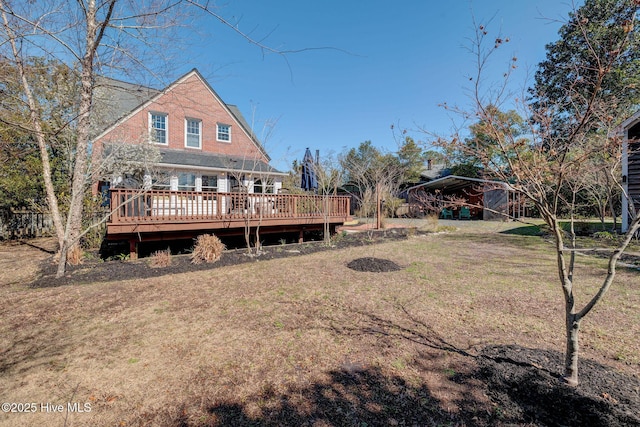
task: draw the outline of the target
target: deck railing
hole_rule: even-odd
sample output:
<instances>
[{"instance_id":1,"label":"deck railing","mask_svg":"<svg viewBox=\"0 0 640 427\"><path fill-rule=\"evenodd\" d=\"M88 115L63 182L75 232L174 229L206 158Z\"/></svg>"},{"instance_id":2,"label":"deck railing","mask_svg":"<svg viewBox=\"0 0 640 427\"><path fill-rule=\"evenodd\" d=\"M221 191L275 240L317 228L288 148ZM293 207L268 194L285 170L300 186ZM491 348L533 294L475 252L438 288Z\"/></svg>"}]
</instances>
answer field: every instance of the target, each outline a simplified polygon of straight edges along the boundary
<instances>
[{"instance_id":1,"label":"deck railing","mask_svg":"<svg viewBox=\"0 0 640 427\"><path fill-rule=\"evenodd\" d=\"M288 219L315 218L349 218L349 198L342 196L297 195L281 194L257 194L156 190L111 189L111 223L158 223L216 221L248 219L254 221L265 219L280 219L284 222Z\"/></svg>"}]
</instances>

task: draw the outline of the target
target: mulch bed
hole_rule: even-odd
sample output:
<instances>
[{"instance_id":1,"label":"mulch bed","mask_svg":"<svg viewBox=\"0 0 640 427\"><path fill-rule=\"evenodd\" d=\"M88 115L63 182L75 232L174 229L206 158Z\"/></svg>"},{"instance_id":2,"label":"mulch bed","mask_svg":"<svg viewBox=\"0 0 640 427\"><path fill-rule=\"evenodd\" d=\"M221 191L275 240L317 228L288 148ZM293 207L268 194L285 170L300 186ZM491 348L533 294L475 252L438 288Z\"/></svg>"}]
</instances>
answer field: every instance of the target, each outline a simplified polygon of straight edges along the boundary
<instances>
[{"instance_id":1,"label":"mulch bed","mask_svg":"<svg viewBox=\"0 0 640 427\"><path fill-rule=\"evenodd\" d=\"M616 371L611 368L581 357L579 364L580 386L572 387L562 382L559 374L562 370L564 355L554 351L526 348L515 345L510 346L490 346L483 349L478 359L480 368L474 376L479 379L488 387L489 396L496 407L501 421L509 425L525 423L534 426L640 426L640 380Z\"/></svg>"},{"instance_id":2,"label":"mulch bed","mask_svg":"<svg viewBox=\"0 0 640 427\"><path fill-rule=\"evenodd\" d=\"M348 263L347 262L347 267L351 269L356 271L367 272L388 272L397 271L403 268L394 262L389 260L372 257L356 258Z\"/></svg>"},{"instance_id":3,"label":"mulch bed","mask_svg":"<svg viewBox=\"0 0 640 427\"><path fill-rule=\"evenodd\" d=\"M129 260L121 261L85 261L82 265L68 267L66 276L61 278L55 278L57 265L51 261L42 264L40 277L29 285L35 288L53 287L84 283L93 283L155 277L171 274L177 274L219 268L246 263L285 258L311 254L316 252L361 246L368 246L383 242L406 239L409 233L408 229L396 228L386 230L349 233L334 240L330 246L320 241L307 242L300 244L295 244L268 246L263 246L259 255L249 255L246 249L237 249L225 251L219 260L213 263L193 264L188 255L172 256L171 265L164 267L151 267L149 257L133 261ZM357 261L355 269L361 271L393 271L400 268L390 261L386 260L365 259Z\"/></svg>"}]
</instances>

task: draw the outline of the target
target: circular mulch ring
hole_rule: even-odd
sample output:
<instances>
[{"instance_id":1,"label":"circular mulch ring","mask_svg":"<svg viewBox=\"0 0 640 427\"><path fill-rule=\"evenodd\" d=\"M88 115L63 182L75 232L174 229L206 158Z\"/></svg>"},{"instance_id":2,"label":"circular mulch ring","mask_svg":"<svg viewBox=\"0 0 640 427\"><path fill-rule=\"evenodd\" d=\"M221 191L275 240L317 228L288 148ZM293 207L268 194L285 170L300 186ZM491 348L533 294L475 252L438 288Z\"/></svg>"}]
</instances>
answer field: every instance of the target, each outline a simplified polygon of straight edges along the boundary
<instances>
[{"instance_id":1,"label":"circular mulch ring","mask_svg":"<svg viewBox=\"0 0 640 427\"><path fill-rule=\"evenodd\" d=\"M363 272L386 272L397 271L403 269L399 265L394 262L389 260L370 257L365 257L352 260L347 265L348 268L358 271Z\"/></svg>"}]
</instances>

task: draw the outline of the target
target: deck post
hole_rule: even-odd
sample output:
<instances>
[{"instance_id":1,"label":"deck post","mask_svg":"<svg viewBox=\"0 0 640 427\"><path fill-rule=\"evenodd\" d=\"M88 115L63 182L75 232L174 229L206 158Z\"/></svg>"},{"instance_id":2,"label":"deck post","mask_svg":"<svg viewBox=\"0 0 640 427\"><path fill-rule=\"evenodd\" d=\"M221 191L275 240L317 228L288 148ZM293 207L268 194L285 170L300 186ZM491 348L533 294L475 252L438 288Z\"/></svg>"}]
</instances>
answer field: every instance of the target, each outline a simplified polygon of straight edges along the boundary
<instances>
[{"instance_id":1,"label":"deck post","mask_svg":"<svg viewBox=\"0 0 640 427\"><path fill-rule=\"evenodd\" d=\"M300 244L304 242L304 231L302 227L299 232L299 236L298 243Z\"/></svg>"},{"instance_id":2,"label":"deck post","mask_svg":"<svg viewBox=\"0 0 640 427\"><path fill-rule=\"evenodd\" d=\"M138 258L138 247L137 240L135 239L129 239L129 255L131 260L139 259Z\"/></svg>"}]
</instances>

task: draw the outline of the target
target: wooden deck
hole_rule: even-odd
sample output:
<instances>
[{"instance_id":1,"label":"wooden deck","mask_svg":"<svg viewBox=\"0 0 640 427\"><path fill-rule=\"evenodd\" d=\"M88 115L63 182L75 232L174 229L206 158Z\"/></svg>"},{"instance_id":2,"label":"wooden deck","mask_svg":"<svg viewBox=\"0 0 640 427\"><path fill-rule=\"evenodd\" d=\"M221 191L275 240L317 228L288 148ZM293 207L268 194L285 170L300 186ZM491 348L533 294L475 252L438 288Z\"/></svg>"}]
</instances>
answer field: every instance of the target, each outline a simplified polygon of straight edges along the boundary
<instances>
[{"instance_id":1,"label":"wooden deck","mask_svg":"<svg viewBox=\"0 0 640 427\"><path fill-rule=\"evenodd\" d=\"M194 235L208 232L226 234L243 230L246 226L277 230L301 230L309 226L322 226L326 221L334 227L349 220L350 204L349 197L337 196L254 194L181 191L111 189L111 215L107 227L107 238L112 239L133 239L138 240L160 238L179 233Z\"/></svg>"}]
</instances>

